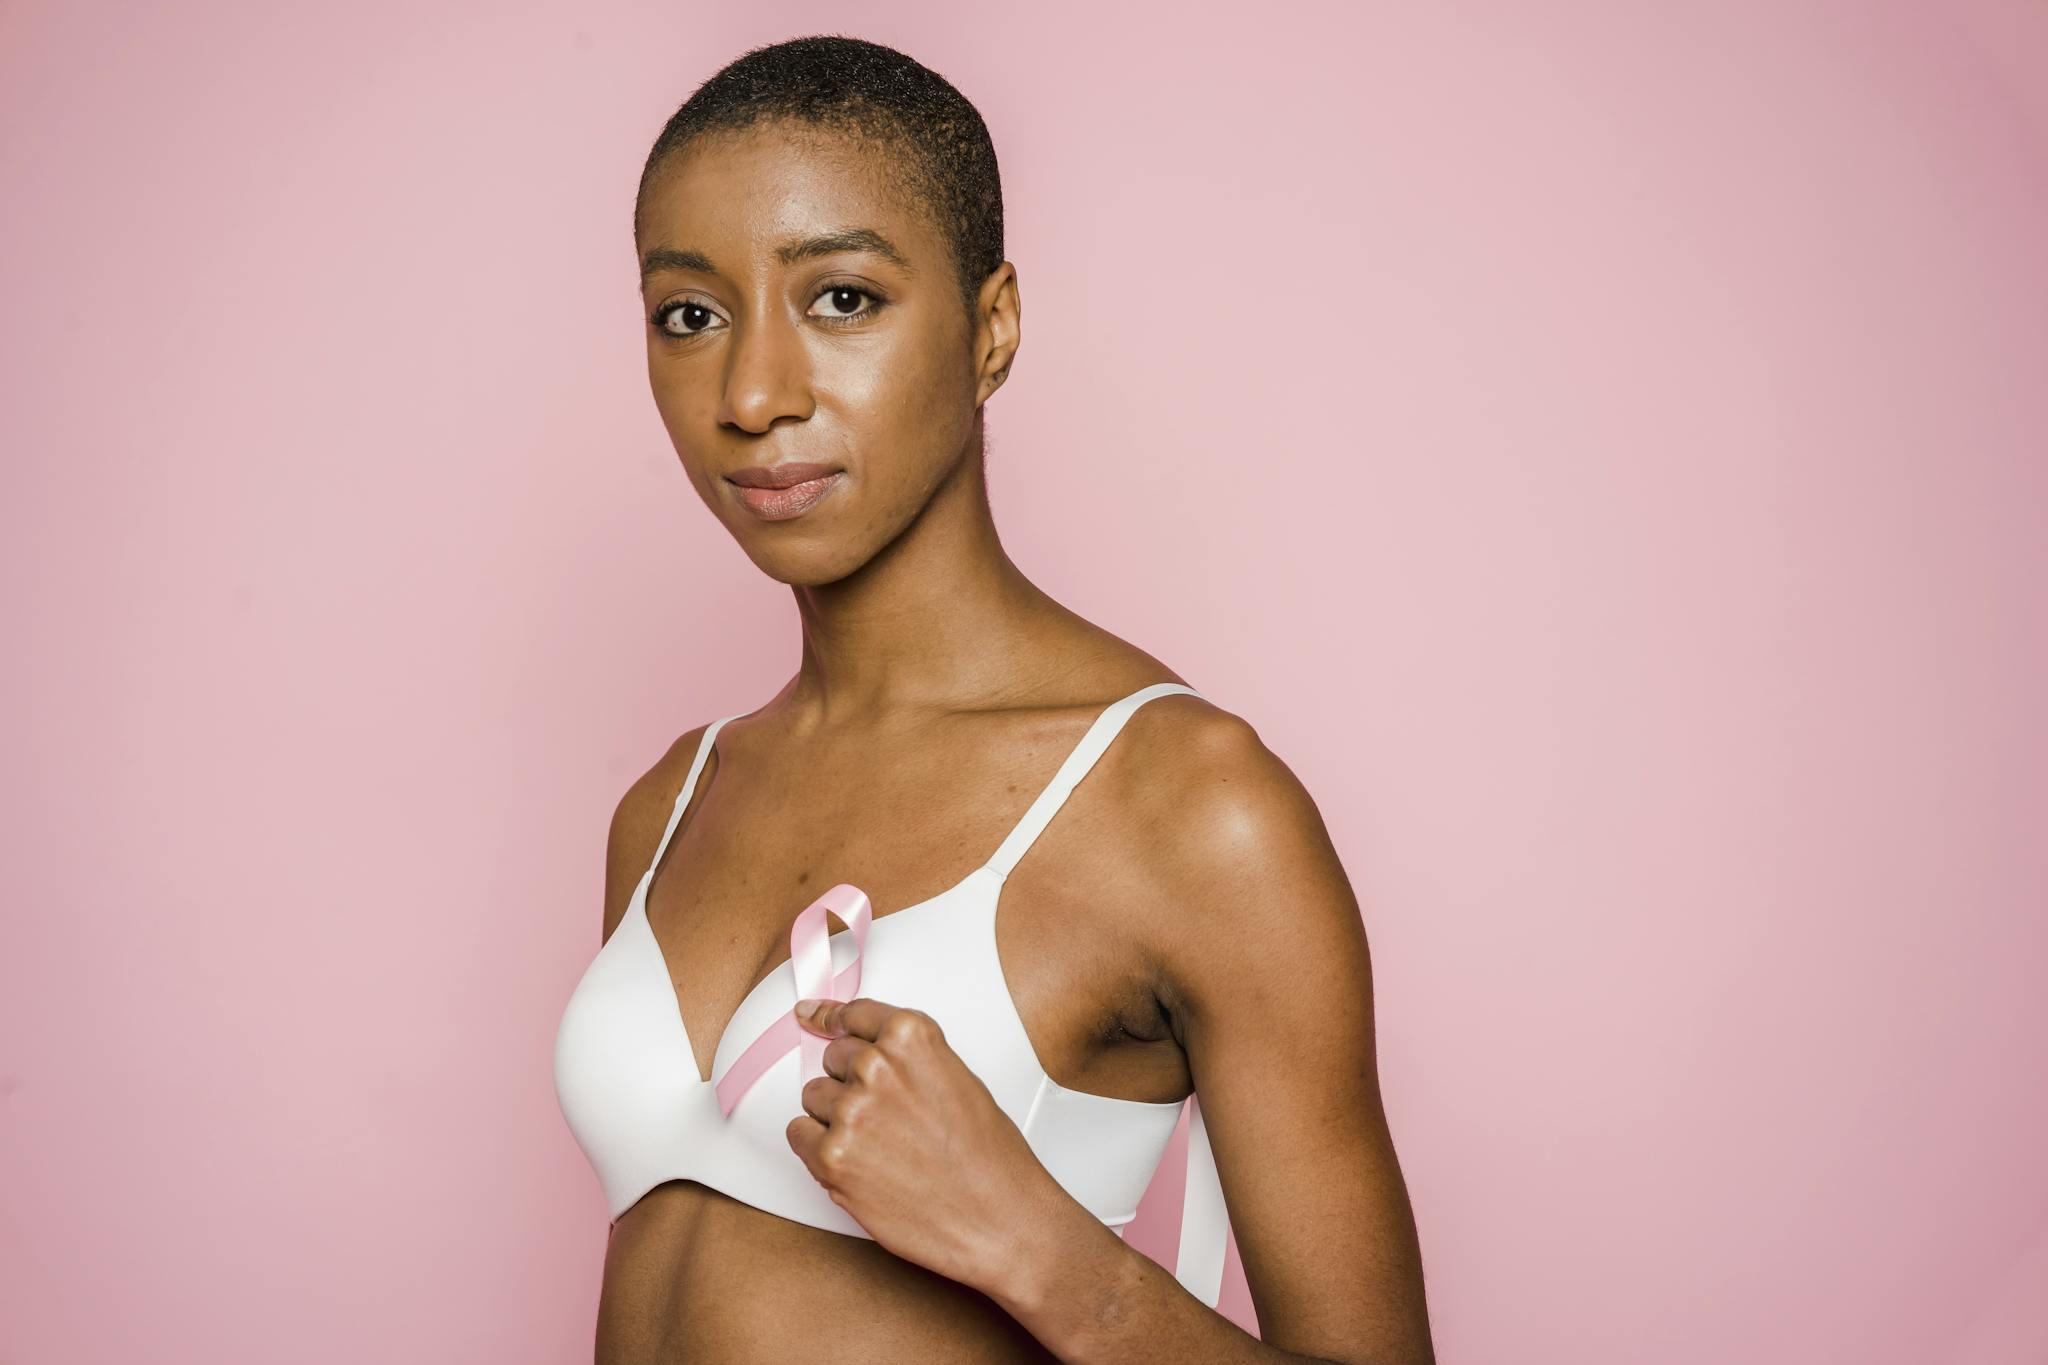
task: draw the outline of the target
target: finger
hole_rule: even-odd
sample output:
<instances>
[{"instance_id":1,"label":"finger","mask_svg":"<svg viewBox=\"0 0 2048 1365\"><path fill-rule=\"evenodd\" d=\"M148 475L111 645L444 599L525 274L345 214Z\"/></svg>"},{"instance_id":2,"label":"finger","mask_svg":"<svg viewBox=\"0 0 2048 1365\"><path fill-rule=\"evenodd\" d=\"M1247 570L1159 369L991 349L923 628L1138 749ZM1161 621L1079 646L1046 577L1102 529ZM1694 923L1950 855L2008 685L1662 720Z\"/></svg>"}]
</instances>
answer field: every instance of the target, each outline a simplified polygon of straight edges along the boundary
<instances>
[{"instance_id":1,"label":"finger","mask_svg":"<svg viewBox=\"0 0 2048 1365\"><path fill-rule=\"evenodd\" d=\"M804 1112L829 1127L833 1123L839 1105L851 1088L847 1082L828 1075L807 1080L800 1090L800 1103Z\"/></svg>"},{"instance_id":2,"label":"finger","mask_svg":"<svg viewBox=\"0 0 2048 1365\"><path fill-rule=\"evenodd\" d=\"M859 1079L861 1073L855 1066L860 1053L874 1050L876 1045L854 1035L840 1035L829 1042L822 1051L822 1062L825 1072L840 1082L850 1084Z\"/></svg>"},{"instance_id":3,"label":"finger","mask_svg":"<svg viewBox=\"0 0 2048 1365\"><path fill-rule=\"evenodd\" d=\"M790 1120L786 1127L786 1137L790 1146L814 1178L822 1181L817 1163L818 1150L828 1131L828 1126L808 1114L800 1114Z\"/></svg>"},{"instance_id":4,"label":"finger","mask_svg":"<svg viewBox=\"0 0 2048 1365\"><path fill-rule=\"evenodd\" d=\"M859 997L847 1002L821 1000L815 1010L807 1019L800 1009L805 1002L800 1001L797 1017L802 1025L812 1031L830 1036L848 1034L874 1041L883 1025L899 1008L867 997Z\"/></svg>"}]
</instances>

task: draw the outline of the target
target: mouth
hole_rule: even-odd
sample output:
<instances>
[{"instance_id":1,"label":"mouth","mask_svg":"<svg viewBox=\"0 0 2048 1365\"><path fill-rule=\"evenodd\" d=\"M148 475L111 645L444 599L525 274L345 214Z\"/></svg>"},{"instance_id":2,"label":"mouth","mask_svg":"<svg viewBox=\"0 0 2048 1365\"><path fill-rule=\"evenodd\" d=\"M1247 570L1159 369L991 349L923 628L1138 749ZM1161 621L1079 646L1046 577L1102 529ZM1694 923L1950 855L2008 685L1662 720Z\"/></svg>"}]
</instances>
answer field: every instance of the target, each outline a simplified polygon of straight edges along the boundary
<instances>
[{"instance_id":1,"label":"mouth","mask_svg":"<svg viewBox=\"0 0 2048 1365\"><path fill-rule=\"evenodd\" d=\"M727 482L732 485L741 504L760 519L772 521L786 520L800 515L814 505L842 481L844 470L835 466L812 463L787 462L774 466L742 469L725 475Z\"/></svg>"}]
</instances>

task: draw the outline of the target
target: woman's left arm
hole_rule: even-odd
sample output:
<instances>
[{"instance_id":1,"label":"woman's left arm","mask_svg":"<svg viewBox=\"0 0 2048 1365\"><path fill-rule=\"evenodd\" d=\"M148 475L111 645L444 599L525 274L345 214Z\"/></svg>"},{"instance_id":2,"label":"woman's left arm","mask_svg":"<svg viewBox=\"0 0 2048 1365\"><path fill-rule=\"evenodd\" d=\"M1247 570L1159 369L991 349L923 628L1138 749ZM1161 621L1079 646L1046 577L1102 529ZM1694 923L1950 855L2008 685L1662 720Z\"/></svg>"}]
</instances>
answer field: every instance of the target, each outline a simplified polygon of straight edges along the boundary
<instances>
[{"instance_id":1,"label":"woman's left arm","mask_svg":"<svg viewBox=\"0 0 2048 1365\"><path fill-rule=\"evenodd\" d=\"M1158 898L1163 993L1190 1067L1263 1341L1190 1295L1168 1271L1123 1241L1055 1183L927 1015L869 999L823 1006L811 1027L836 1036L826 1050L827 1077L809 1082L789 1141L827 1190L888 1249L985 1292L1065 1362L1312 1361L1351 1365L1428 1365L1433 1362L1416 1229L1382 1105L1376 1067L1369 956L1358 905L1312 799L1243 721L1217 714L1199 742L1177 748L1170 782L1152 768L1146 788L1168 800L1141 857Z\"/></svg>"}]
</instances>

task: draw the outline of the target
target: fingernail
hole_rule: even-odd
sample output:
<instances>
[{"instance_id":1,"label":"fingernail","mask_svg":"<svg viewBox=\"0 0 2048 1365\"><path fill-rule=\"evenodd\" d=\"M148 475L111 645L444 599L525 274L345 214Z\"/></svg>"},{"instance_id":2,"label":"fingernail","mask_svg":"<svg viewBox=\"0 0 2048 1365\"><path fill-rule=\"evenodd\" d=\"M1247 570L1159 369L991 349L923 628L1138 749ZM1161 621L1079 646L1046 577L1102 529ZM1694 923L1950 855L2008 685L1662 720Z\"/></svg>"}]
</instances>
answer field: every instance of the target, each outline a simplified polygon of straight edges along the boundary
<instances>
[{"instance_id":1,"label":"fingernail","mask_svg":"<svg viewBox=\"0 0 2048 1365\"><path fill-rule=\"evenodd\" d=\"M799 1018L808 1020L816 1011L821 1002L817 999L800 999L795 1006L795 1012Z\"/></svg>"}]
</instances>

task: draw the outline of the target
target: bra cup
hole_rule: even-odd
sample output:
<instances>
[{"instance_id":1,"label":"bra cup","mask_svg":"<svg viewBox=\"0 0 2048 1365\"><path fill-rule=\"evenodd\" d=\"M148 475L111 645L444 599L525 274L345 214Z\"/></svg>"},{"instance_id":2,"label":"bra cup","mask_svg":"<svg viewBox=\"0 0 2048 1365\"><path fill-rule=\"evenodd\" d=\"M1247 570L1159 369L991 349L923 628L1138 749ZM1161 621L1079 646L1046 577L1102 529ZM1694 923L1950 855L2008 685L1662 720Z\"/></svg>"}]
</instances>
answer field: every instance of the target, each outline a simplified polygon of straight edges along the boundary
<instances>
[{"instance_id":1,"label":"bra cup","mask_svg":"<svg viewBox=\"0 0 2048 1365\"><path fill-rule=\"evenodd\" d=\"M864 977L861 994L923 1011L939 1024L947 1043L990 1092L996 1104L1021 1126L1042 1074L1021 1027L992 948L996 900L1002 882L984 867L970 876L932 913L899 925L891 915L876 920L870 930L871 976Z\"/></svg>"},{"instance_id":2,"label":"bra cup","mask_svg":"<svg viewBox=\"0 0 2048 1365\"><path fill-rule=\"evenodd\" d=\"M694 1079L694 1065L685 1035L678 1028L673 994L661 956L637 904L638 898L594 958L567 1003L556 1036L553 1073L558 1103L569 1127L592 1164L610 1207L618 1210L627 1191L637 1199L643 1174L672 1160L675 1137L685 1129L689 1087L670 1078Z\"/></svg>"}]
</instances>

